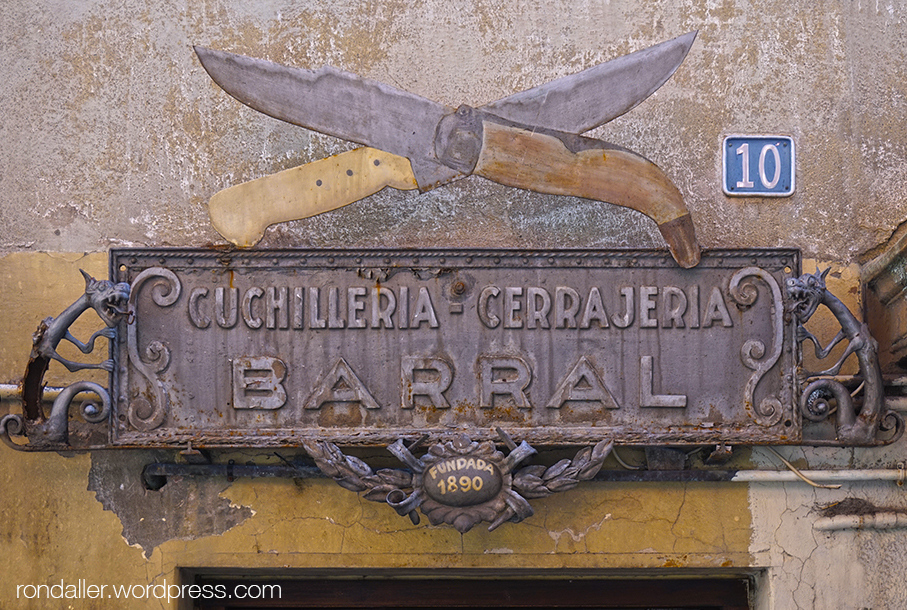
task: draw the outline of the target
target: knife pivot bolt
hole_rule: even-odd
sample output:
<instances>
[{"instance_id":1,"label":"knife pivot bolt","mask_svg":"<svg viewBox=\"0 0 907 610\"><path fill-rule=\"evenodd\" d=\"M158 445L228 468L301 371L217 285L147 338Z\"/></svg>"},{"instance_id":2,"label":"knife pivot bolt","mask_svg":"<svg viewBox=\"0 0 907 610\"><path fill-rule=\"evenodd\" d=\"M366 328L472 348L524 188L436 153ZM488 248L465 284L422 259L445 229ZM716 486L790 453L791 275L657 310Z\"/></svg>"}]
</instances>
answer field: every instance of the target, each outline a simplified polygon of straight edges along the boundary
<instances>
[{"instance_id":1,"label":"knife pivot bolt","mask_svg":"<svg viewBox=\"0 0 907 610\"><path fill-rule=\"evenodd\" d=\"M373 162L375 166L379 166L380 165L380 161L379 159L375 159Z\"/></svg>"},{"instance_id":2,"label":"knife pivot bolt","mask_svg":"<svg viewBox=\"0 0 907 610\"><path fill-rule=\"evenodd\" d=\"M346 172L346 173L348 176L352 176L353 174L353 170L349 169Z\"/></svg>"},{"instance_id":3,"label":"knife pivot bolt","mask_svg":"<svg viewBox=\"0 0 907 610\"><path fill-rule=\"evenodd\" d=\"M482 113L476 112L471 107L463 105L459 107L454 113L444 117L438 125L434 143L436 156L442 163L465 174L472 173L477 163L482 150L483 130Z\"/></svg>"},{"instance_id":4,"label":"knife pivot bolt","mask_svg":"<svg viewBox=\"0 0 907 610\"><path fill-rule=\"evenodd\" d=\"M323 183L320 179L316 181L316 186L322 186Z\"/></svg>"}]
</instances>

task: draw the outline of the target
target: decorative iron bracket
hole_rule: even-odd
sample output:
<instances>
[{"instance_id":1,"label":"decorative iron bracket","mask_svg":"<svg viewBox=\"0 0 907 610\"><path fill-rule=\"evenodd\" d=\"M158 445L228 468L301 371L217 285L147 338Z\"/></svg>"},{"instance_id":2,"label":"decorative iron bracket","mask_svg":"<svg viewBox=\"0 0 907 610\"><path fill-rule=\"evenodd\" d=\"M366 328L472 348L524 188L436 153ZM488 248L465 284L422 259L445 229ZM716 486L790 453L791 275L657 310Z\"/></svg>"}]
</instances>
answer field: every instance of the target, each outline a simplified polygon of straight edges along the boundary
<instances>
[{"instance_id":1,"label":"decorative iron bracket","mask_svg":"<svg viewBox=\"0 0 907 610\"><path fill-rule=\"evenodd\" d=\"M49 416L44 413L42 402L45 375L51 361L59 362L72 372L89 369L113 370L114 361L109 359L97 364L76 362L60 356L56 349L64 339L86 354L92 353L97 337L103 337L112 342L117 338L117 326L129 315L130 284L95 279L81 270L86 286L83 295L56 317L43 319L33 336L33 345L22 384L23 414L9 414L0 419L0 437L8 445L19 450L71 450L69 439L69 409L76 396L84 391L97 395L98 401L84 401L80 408L81 417L92 428L108 419L111 411L109 391L94 382L80 381L66 387L55 400ZM106 326L92 334L84 344L70 333L70 326L87 310L94 310ZM28 444L15 443L10 439L14 437L28 437Z\"/></svg>"},{"instance_id":2,"label":"decorative iron bracket","mask_svg":"<svg viewBox=\"0 0 907 610\"><path fill-rule=\"evenodd\" d=\"M878 342L871 336L868 326L856 318L843 303L827 289L825 279L831 268L821 272L817 269L815 273L788 279L786 289L788 299L784 309L795 319L798 343L811 342L818 360L826 359L836 345L846 340L848 345L835 364L825 370L817 372L801 371L801 385L805 384L799 400L800 411L803 417L812 422L821 422L837 412L835 424L836 441L810 441L816 445L851 445L868 446L889 444L900 438L904 430L904 420L897 412L885 409L883 381L878 358ZM824 305L834 316L842 328L827 346L822 347L821 341L804 327L820 305ZM839 381L834 378L852 353L858 357L861 383L853 393ZM861 405L856 404L854 398L862 390Z\"/></svg>"}]
</instances>

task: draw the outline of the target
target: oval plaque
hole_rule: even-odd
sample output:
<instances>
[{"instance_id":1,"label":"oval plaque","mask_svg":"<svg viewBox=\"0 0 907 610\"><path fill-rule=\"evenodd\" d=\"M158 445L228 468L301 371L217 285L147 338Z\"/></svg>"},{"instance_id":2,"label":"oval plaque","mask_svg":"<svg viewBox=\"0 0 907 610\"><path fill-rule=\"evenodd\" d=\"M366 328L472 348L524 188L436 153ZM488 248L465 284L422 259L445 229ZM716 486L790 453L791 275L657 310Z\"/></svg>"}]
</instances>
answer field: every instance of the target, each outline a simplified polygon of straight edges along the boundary
<instances>
[{"instance_id":1,"label":"oval plaque","mask_svg":"<svg viewBox=\"0 0 907 610\"><path fill-rule=\"evenodd\" d=\"M503 482L502 474L496 465L484 459L471 457L457 457L440 461L427 470L423 480L424 491L433 500L443 505L457 507L474 506L492 500L500 492Z\"/></svg>"}]
</instances>

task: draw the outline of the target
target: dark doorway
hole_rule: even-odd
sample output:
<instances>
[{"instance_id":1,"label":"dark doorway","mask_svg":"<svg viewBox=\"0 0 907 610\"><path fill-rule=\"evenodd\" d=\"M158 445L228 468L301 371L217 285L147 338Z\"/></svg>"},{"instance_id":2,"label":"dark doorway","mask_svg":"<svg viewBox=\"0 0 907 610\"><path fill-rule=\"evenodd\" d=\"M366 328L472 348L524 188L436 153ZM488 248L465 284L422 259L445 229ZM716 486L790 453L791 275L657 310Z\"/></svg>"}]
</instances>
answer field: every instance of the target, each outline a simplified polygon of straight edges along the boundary
<instances>
[{"instance_id":1,"label":"dark doorway","mask_svg":"<svg viewBox=\"0 0 907 610\"><path fill-rule=\"evenodd\" d=\"M669 578L597 579L505 578L501 579L425 578L337 578L325 577L293 579L279 578L236 578L198 575L183 582L195 582L197 594L213 597L208 599L196 599L192 608L200 610L299 609L366 609L399 608L417 609L460 608L516 609L520 608L672 610L749 610L750 579L745 577L727 578Z\"/></svg>"}]
</instances>

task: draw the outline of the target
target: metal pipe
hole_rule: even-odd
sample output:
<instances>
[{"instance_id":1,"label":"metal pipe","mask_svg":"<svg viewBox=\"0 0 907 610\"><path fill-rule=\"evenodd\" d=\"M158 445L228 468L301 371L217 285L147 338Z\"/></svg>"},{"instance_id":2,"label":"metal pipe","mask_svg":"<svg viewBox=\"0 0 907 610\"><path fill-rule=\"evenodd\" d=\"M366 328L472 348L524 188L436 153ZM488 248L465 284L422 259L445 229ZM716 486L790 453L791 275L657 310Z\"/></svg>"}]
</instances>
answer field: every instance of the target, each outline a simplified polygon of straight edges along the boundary
<instances>
[{"instance_id":1,"label":"metal pipe","mask_svg":"<svg viewBox=\"0 0 907 610\"><path fill-rule=\"evenodd\" d=\"M292 463L283 465L225 464L182 464L154 463L146 466L143 475L146 485L152 489L162 488L169 476L222 476L231 479L243 477L310 478L325 478L317 466L300 463ZM796 482L802 481L794 472L771 470L604 470L599 472L593 480L604 482L743 482L747 483ZM822 470L800 471L813 481L849 482L870 481L888 481L903 482L907 473L904 469L878 469L852 470Z\"/></svg>"},{"instance_id":2,"label":"metal pipe","mask_svg":"<svg viewBox=\"0 0 907 610\"><path fill-rule=\"evenodd\" d=\"M840 515L817 519L813 526L814 530L829 531L855 529L884 529L907 528L907 513L880 512L862 515Z\"/></svg>"},{"instance_id":3,"label":"metal pipe","mask_svg":"<svg viewBox=\"0 0 907 610\"><path fill-rule=\"evenodd\" d=\"M231 481L237 478L260 478L264 477L273 478L321 478L325 476L316 466L303 464L261 465L235 464L232 460L225 464L191 464L157 463L148 464L143 470L143 480L147 488L155 490L163 487L167 482L167 478L171 476L222 476Z\"/></svg>"},{"instance_id":4,"label":"metal pipe","mask_svg":"<svg viewBox=\"0 0 907 610\"><path fill-rule=\"evenodd\" d=\"M868 469L858 470L854 469L838 470L802 470L801 473L813 481L834 482L889 481L904 482L907 471L901 469ZM730 480L734 482L796 482L801 480L796 473L788 470L781 471L769 470L741 470L736 472Z\"/></svg>"},{"instance_id":5,"label":"metal pipe","mask_svg":"<svg viewBox=\"0 0 907 610\"><path fill-rule=\"evenodd\" d=\"M22 400L22 387L16 384L0 384L0 401ZM41 402L52 404L54 401L65 388L61 387L45 386ZM74 397L73 401L85 400L96 398L95 394L88 392L81 392Z\"/></svg>"}]
</instances>

